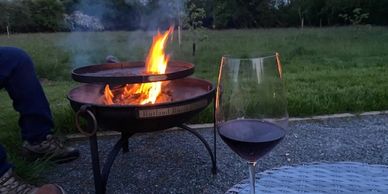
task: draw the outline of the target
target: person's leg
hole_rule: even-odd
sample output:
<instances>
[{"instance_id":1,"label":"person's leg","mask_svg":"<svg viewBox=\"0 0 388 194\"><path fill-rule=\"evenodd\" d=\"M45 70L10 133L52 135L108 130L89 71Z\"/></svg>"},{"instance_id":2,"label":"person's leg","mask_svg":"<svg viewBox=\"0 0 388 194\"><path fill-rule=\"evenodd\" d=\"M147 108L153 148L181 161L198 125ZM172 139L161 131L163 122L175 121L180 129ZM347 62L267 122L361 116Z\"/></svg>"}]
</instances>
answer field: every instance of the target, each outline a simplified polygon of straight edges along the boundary
<instances>
[{"instance_id":1,"label":"person's leg","mask_svg":"<svg viewBox=\"0 0 388 194\"><path fill-rule=\"evenodd\" d=\"M27 183L22 180L14 173L12 168L9 168L4 174L0 176L0 193L3 194L56 194L66 194L65 190L60 186L56 184L46 184L42 186L38 187L35 186Z\"/></svg>"},{"instance_id":2,"label":"person's leg","mask_svg":"<svg viewBox=\"0 0 388 194\"><path fill-rule=\"evenodd\" d=\"M19 124L22 130L22 139L26 141L23 144L23 149L36 154L47 154L61 158L77 158L79 154L78 150L73 148L64 146L50 135L53 124L50 108L41 86L35 74L33 63L29 56L23 50L11 47L0 47L0 89L5 88L13 101L13 105L16 111L20 112ZM20 180L13 172L11 166L7 161L5 149L0 144L0 193L35 193L58 194L66 194L61 186L54 184L48 184L38 187L28 184Z\"/></svg>"},{"instance_id":3,"label":"person's leg","mask_svg":"<svg viewBox=\"0 0 388 194\"><path fill-rule=\"evenodd\" d=\"M9 170L12 166L12 165L7 162L7 155L3 146L0 143L0 177Z\"/></svg>"},{"instance_id":4,"label":"person's leg","mask_svg":"<svg viewBox=\"0 0 388 194\"><path fill-rule=\"evenodd\" d=\"M16 111L20 113L19 123L21 130L22 138L24 141L22 145L22 154L28 159L34 160L43 157L47 157L56 162L67 162L76 159L79 155L79 151L73 147L65 146L62 143L59 139L52 135L53 122L49 105L39 81L36 76L33 63L29 56L25 52L20 49L11 47L0 47L0 81L13 101L13 105Z\"/></svg>"},{"instance_id":5,"label":"person's leg","mask_svg":"<svg viewBox=\"0 0 388 194\"><path fill-rule=\"evenodd\" d=\"M33 63L30 57L25 52L20 49L11 47L0 47L0 82L7 91L13 101L13 105L16 111L20 113L19 123L22 134L22 139L31 142L40 142L46 139L47 135L52 133L51 130L53 126L51 113L48 102L39 81L36 76Z\"/></svg>"}]
</instances>

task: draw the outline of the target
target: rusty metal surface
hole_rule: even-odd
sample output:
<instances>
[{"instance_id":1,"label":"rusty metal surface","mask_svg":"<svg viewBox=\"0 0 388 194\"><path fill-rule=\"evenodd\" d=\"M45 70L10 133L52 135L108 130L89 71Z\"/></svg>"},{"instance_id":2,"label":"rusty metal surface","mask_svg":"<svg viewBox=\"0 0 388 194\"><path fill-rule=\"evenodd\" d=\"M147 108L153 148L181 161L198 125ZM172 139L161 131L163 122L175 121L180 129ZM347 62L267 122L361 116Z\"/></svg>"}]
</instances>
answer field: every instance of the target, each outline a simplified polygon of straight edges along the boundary
<instances>
[{"instance_id":1,"label":"rusty metal surface","mask_svg":"<svg viewBox=\"0 0 388 194\"><path fill-rule=\"evenodd\" d=\"M189 77L181 79L169 81L168 90L171 91L172 102L167 102L152 104L141 105L137 104L123 105L105 105L103 102L103 91L104 85L98 84L84 84L73 89L68 93L68 98L73 109L76 113L83 105L87 105L90 110L95 116L100 129L109 130L139 132L145 132L166 129L180 124L187 121L208 106L213 101L215 90L212 84L208 81L196 78Z\"/></svg>"},{"instance_id":2,"label":"rusty metal surface","mask_svg":"<svg viewBox=\"0 0 388 194\"><path fill-rule=\"evenodd\" d=\"M177 79L183 78L193 74L194 70L194 65L190 63L182 61L170 61L168 65L164 74L151 74L145 73L145 66L144 62L140 61L134 61L136 62L131 62L109 63L105 64L93 65L77 68L72 71L72 76L73 80L83 83L99 83L120 84L139 83L161 81Z\"/></svg>"}]
</instances>

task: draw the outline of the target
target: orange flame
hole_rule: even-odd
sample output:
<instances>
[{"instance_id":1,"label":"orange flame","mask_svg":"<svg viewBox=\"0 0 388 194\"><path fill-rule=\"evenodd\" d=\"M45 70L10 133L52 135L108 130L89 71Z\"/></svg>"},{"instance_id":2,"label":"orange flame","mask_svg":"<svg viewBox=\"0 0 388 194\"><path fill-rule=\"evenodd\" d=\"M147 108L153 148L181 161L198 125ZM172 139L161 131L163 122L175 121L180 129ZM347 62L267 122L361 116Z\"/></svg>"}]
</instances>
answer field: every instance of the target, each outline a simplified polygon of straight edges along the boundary
<instances>
[{"instance_id":1,"label":"orange flame","mask_svg":"<svg viewBox=\"0 0 388 194\"><path fill-rule=\"evenodd\" d=\"M161 74L165 73L170 56L166 55L164 51L168 38L173 32L173 27L171 26L166 32L162 34L158 31L157 35L153 36L153 42L150 49L147 57L145 66L147 74ZM162 82L154 82L139 84L127 84L121 94L120 99L130 98L135 100L130 101L139 104L147 104L149 103L154 104L161 93L162 89ZM104 92L105 104L114 104L113 99L115 97L107 84Z\"/></svg>"},{"instance_id":2,"label":"orange flame","mask_svg":"<svg viewBox=\"0 0 388 194\"><path fill-rule=\"evenodd\" d=\"M108 83L105 87L104 91L105 103L106 104L113 104L113 103L112 99L114 95L113 94L109 87Z\"/></svg>"},{"instance_id":3,"label":"orange flame","mask_svg":"<svg viewBox=\"0 0 388 194\"><path fill-rule=\"evenodd\" d=\"M169 30L162 34L159 31L156 36L153 37L153 42L148 54L146 61L146 72L153 74L164 74L169 60L169 55L165 55L164 51L168 36L173 32L173 27L170 27ZM141 101L140 104L155 103L157 98L161 92L162 82L152 82L150 83L145 83L140 86L136 93L142 93L146 94L147 98Z\"/></svg>"}]
</instances>

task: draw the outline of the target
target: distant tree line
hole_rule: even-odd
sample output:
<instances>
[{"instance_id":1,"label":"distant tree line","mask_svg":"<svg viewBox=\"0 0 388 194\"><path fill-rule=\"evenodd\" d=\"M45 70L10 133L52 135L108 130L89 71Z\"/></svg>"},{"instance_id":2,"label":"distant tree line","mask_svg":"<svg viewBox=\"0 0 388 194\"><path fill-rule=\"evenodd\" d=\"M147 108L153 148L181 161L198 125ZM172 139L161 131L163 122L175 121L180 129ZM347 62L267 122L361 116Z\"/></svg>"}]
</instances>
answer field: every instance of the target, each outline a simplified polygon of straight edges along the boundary
<instances>
[{"instance_id":1,"label":"distant tree line","mask_svg":"<svg viewBox=\"0 0 388 194\"><path fill-rule=\"evenodd\" d=\"M0 0L0 32L4 32L8 29L14 32L48 32L78 30L88 30L88 27L76 28L80 25L86 25L84 21L92 21L98 26L104 26L95 29L102 30L123 30L146 29L154 27L163 27L173 22L177 24L190 23L193 6L204 15L201 19L201 26L208 28L224 29L231 28L289 27L314 26L357 25L357 24L388 25L388 0L185 0L68 0ZM86 18L83 22L71 21L78 18Z\"/></svg>"},{"instance_id":2,"label":"distant tree line","mask_svg":"<svg viewBox=\"0 0 388 194\"><path fill-rule=\"evenodd\" d=\"M215 28L246 28L269 27L297 27L302 25L311 26L331 26L338 25L359 24L388 25L388 0L215 0L214 15L209 17L214 20Z\"/></svg>"},{"instance_id":3,"label":"distant tree line","mask_svg":"<svg viewBox=\"0 0 388 194\"><path fill-rule=\"evenodd\" d=\"M2 32L6 31L7 27L13 31L20 32L47 31L59 31L63 30L62 22L63 15L65 8L62 2L55 0L11 0L13 1L5 0L0 0L0 27Z\"/></svg>"}]
</instances>

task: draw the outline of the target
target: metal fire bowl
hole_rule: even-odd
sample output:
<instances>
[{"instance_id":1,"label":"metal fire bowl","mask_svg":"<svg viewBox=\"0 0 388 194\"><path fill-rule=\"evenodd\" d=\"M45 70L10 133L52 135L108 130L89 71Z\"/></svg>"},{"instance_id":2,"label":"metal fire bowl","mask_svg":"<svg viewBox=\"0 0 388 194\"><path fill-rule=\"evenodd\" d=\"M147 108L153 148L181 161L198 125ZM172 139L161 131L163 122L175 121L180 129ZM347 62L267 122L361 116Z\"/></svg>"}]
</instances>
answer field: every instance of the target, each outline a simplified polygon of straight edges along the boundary
<instances>
[{"instance_id":1,"label":"metal fire bowl","mask_svg":"<svg viewBox=\"0 0 388 194\"><path fill-rule=\"evenodd\" d=\"M185 122L208 106L215 94L215 90L212 84L208 81L196 78L188 77L183 79L173 80L168 84L169 89L172 93L173 102L160 103L149 105L103 105L103 93L104 85L100 84L84 84L73 89L68 93L68 98L74 111L78 112L82 106L87 108L94 116L97 122L98 127L103 130L113 130L123 132L127 131L131 133L152 131L165 129L176 126Z\"/></svg>"},{"instance_id":2,"label":"metal fire bowl","mask_svg":"<svg viewBox=\"0 0 388 194\"><path fill-rule=\"evenodd\" d=\"M72 76L73 80L84 83L106 83L113 84L140 83L160 81L171 80L186 77L194 73L194 66L193 64L181 61L170 61L167 66L165 74L149 74L145 73L145 63L142 61L138 61L136 62L127 62L113 63L94 65L77 68L72 71Z\"/></svg>"}]
</instances>

